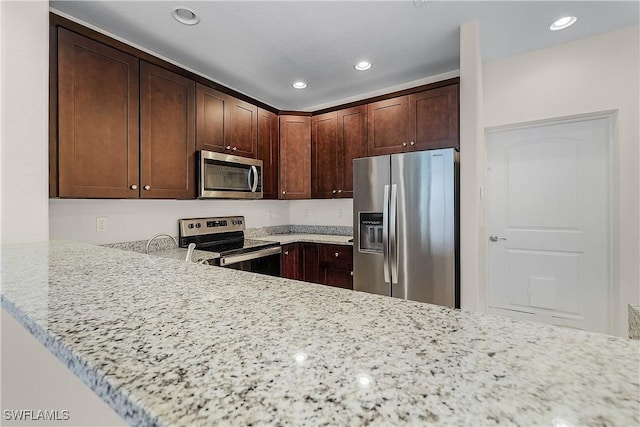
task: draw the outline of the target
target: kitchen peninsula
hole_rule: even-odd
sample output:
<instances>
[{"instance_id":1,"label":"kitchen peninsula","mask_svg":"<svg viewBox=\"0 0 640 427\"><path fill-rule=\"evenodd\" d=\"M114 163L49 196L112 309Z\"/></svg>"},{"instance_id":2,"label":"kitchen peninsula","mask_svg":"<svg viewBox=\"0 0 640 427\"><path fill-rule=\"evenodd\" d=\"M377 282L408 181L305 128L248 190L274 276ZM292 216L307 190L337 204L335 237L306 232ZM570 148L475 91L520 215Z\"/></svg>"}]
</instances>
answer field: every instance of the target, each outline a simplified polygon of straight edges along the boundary
<instances>
[{"instance_id":1,"label":"kitchen peninsula","mask_svg":"<svg viewBox=\"0 0 640 427\"><path fill-rule=\"evenodd\" d=\"M142 426L179 425L365 425L599 425L640 425L639 342L610 336L531 323L323 286L72 242L54 241L2 246L2 306L130 424Z\"/></svg>"}]
</instances>

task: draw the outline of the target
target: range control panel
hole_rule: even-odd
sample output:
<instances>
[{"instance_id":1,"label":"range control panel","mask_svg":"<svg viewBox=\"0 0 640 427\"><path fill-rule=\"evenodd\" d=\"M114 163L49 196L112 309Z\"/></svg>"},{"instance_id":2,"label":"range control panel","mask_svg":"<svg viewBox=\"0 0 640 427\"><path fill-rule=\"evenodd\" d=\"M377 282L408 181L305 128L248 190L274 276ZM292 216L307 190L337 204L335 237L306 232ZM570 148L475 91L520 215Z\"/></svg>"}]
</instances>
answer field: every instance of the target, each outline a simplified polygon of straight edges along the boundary
<instances>
[{"instance_id":1,"label":"range control panel","mask_svg":"<svg viewBox=\"0 0 640 427\"><path fill-rule=\"evenodd\" d=\"M245 231L245 221L243 216L234 216L232 217L220 217L200 218L182 219L178 220L180 236L184 237L191 236L195 236L238 231Z\"/></svg>"}]
</instances>

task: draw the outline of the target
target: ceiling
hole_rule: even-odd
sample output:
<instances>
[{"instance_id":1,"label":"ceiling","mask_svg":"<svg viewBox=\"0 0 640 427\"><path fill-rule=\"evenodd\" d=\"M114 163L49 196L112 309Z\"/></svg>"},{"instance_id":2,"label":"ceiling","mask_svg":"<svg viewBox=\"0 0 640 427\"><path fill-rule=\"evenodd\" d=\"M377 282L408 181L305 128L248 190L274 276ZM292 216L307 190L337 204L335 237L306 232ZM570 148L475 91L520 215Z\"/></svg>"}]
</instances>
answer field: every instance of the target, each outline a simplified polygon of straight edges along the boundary
<instances>
[{"instance_id":1,"label":"ceiling","mask_svg":"<svg viewBox=\"0 0 640 427\"><path fill-rule=\"evenodd\" d=\"M414 1L113 1L50 1L52 8L113 34L145 49L165 57L213 80L282 110L314 110L374 91L422 79L459 68L459 28L461 24L478 20L480 30L480 42L484 62L573 40L639 23L639 1L511 1ZM188 7L200 15L199 25L184 26L172 18L171 12L176 6ZM568 15L577 16L577 23L565 30L552 32L547 29L555 19ZM361 59L368 59L374 66L368 71L358 72L352 66ZM292 89L295 80L303 80L309 84L305 90Z\"/></svg>"}]
</instances>

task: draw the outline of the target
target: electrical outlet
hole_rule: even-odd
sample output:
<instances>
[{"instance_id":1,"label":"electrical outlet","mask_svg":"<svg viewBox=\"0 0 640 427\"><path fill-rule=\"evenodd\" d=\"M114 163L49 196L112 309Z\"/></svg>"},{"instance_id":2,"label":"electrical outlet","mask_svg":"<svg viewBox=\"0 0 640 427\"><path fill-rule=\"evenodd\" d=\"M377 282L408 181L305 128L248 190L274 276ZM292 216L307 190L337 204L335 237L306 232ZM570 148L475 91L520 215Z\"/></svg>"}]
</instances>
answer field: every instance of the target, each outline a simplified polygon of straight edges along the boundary
<instances>
[{"instance_id":1,"label":"electrical outlet","mask_svg":"<svg viewBox=\"0 0 640 427\"><path fill-rule=\"evenodd\" d=\"M96 232L106 232L107 230L107 217L103 216L101 217L96 217Z\"/></svg>"},{"instance_id":2,"label":"electrical outlet","mask_svg":"<svg viewBox=\"0 0 640 427\"><path fill-rule=\"evenodd\" d=\"M338 209L338 217L341 218L343 217L343 209Z\"/></svg>"}]
</instances>

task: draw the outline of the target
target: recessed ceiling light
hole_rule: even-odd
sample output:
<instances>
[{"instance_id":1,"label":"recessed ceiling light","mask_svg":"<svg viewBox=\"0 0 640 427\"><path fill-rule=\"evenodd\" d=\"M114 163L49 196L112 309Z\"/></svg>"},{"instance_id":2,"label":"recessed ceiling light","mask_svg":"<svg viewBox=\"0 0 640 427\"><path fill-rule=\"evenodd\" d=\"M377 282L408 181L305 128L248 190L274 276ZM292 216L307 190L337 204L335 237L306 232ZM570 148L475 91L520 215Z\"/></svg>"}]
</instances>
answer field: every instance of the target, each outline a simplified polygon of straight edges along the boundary
<instances>
[{"instance_id":1,"label":"recessed ceiling light","mask_svg":"<svg viewBox=\"0 0 640 427\"><path fill-rule=\"evenodd\" d=\"M372 65L370 62L366 61L360 61L353 67L357 70L360 71L364 71L370 69Z\"/></svg>"},{"instance_id":2,"label":"recessed ceiling light","mask_svg":"<svg viewBox=\"0 0 640 427\"><path fill-rule=\"evenodd\" d=\"M293 88L298 89L304 89L308 86L307 85L305 82L301 81L297 81L292 84L292 86Z\"/></svg>"},{"instance_id":3,"label":"recessed ceiling light","mask_svg":"<svg viewBox=\"0 0 640 427\"><path fill-rule=\"evenodd\" d=\"M198 23L200 19L195 12L191 9L183 7L179 7L173 9L171 13L174 19L183 24L188 25L194 25Z\"/></svg>"},{"instance_id":4,"label":"recessed ceiling light","mask_svg":"<svg viewBox=\"0 0 640 427\"><path fill-rule=\"evenodd\" d=\"M567 16L559 19L552 23L550 27L549 26L550 30L555 31L564 29L574 24L577 20L578 19L574 16Z\"/></svg>"}]
</instances>

